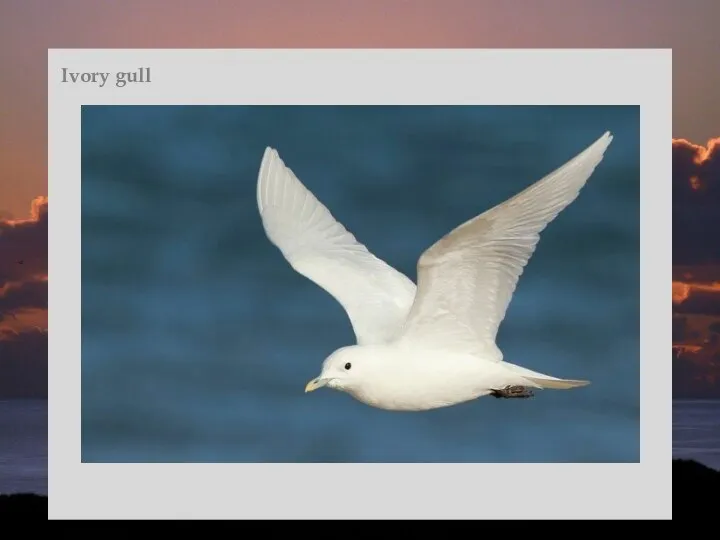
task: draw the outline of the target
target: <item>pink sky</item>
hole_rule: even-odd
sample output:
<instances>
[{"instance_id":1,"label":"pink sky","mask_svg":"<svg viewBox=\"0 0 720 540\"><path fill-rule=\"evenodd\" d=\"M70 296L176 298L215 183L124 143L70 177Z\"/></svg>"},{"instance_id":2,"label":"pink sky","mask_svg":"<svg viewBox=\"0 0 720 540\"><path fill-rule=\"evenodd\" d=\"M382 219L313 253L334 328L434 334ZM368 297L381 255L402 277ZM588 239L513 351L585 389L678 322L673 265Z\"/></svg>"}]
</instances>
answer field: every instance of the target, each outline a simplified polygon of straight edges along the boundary
<instances>
[{"instance_id":1,"label":"pink sky","mask_svg":"<svg viewBox=\"0 0 720 540\"><path fill-rule=\"evenodd\" d=\"M716 105L720 80L715 43L720 29L720 2L699 0L542 0L361 0L126 0L122 2L103 2L95 0L0 0L0 70L0 210L19 217L26 216L33 197L46 194L46 62L47 48L141 47L185 48L206 47L533 47L672 47L674 56L674 136L700 143L720 134L720 108Z\"/></svg>"}]
</instances>

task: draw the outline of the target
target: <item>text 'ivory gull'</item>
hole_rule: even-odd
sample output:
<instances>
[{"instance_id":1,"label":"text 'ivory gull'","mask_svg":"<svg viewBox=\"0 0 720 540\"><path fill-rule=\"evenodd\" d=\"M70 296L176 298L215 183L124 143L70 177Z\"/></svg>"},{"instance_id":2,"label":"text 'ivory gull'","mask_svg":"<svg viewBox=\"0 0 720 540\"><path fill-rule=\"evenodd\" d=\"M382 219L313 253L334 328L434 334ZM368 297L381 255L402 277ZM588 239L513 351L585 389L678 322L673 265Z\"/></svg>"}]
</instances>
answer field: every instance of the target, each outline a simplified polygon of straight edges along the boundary
<instances>
[{"instance_id":1,"label":"text 'ivory gull'","mask_svg":"<svg viewBox=\"0 0 720 540\"><path fill-rule=\"evenodd\" d=\"M418 411L450 406L488 395L505 398L532 397L532 389L567 389L587 385L588 381L555 378L505 361L495 339L519 279L538 242L540 233L578 194L600 162L613 137L609 131L569 162L513 197L455 228L424 252L417 263L418 285L374 255L348 232L285 165L274 148L266 148L258 175L257 202L266 234L295 270L330 293L346 309L358 343L340 348L324 360L320 375L307 384L307 392L324 386L346 392L364 404L387 410Z\"/></svg>"}]
</instances>

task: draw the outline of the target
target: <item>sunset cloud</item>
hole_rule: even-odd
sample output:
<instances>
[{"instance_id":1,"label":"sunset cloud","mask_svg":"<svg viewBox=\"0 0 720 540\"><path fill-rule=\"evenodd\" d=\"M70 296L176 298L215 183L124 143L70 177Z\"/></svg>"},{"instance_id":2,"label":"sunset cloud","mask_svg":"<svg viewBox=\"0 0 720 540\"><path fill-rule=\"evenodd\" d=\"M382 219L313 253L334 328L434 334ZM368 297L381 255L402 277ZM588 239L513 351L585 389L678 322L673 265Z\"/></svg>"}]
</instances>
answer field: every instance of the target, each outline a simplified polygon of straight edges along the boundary
<instances>
[{"instance_id":1,"label":"sunset cloud","mask_svg":"<svg viewBox=\"0 0 720 540\"><path fill-rule=\"evenodd\" d=\"M673 313L688 313L720 316L720 283L707 285L707 284L680 284L673 282Z\"/></svg>"},{"instance_id":2,"label":"sunset cloud","mask_svg":"<svg viewBox=\"0 0 720 540\"><path fill-rule=\"evenodd\" d=\"M673 209L672 214L673 235L672 239L673 259L672 306L673 318L673 397L720 397L720 340L716 330L720 319L720 138L714 138L702 146L684 139L673 139L672 144L673 167L672 176Z\"/></svg>"},{"instance_id":3,"label":"sunset cloud","mask_svg":"<svg viewBox=\"0 0 720 540\"><path fill-rule=\"evenodd\" d=\"M689 296L690 292L690 285L686 283L673 281L672 284L672 301L674 305L678 305L686 301Z\"/></svg>"},{"instance_id":4,"label":"sunset cloud","mask_svg":"<svg viewBox=\"0 0 720 540\"><path fill-rule=\"evenodd\" d=\"M0 289L10 282L22 281L47 276L48 226L48 197L38 197L31 202L30 217L25 219L16 219L0 218Z\"/></svg>"},{"instance_id":5,"label":"sunset cloud","mask_svg":"<svg viewBox=\"0 0 720 540\"><path fill-rule=\"evenodd\" d=\"M673 162L672 180L673 212L673 264L697 264L720 263L720 138L713 138L705 145L698 145L684 139L672 139Z\"/></svg>"},{"instance_id":6,"label":"sunset cloud","mask_svg":"<svg viewBox=\"0 0 720 540\"><path fill-rule=\"evenodd\" d=\"M48 297L48 286L47 279L32 279L32 280L21 282L11 282L0 288L0 323L11 314L18 312L37 309L47 309Z\"/></svg>"},{"instance_id":7,"label":"sunset cloud","mask_svg":"<svg viewBox=\"0 0 720 540\"><path fill-rule=\"evenodd\" d=\"M48 197L37 197L31 202L29 216L23 219L14 219L6 213L0 217L0 399L20 397L43 397L47 395L47 344L48 266L47 262L48 240Z\"/></svg>"}]
</instances>

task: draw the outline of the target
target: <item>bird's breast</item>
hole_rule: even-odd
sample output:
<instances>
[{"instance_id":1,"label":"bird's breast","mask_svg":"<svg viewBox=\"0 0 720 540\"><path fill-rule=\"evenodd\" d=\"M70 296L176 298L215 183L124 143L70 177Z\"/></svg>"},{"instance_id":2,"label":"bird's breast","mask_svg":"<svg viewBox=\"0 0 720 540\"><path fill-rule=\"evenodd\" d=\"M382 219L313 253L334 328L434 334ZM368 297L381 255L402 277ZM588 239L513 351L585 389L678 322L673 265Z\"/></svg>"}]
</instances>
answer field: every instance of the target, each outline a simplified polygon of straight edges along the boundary
<instances>
[{"instance_id":1,"label":"bird's breast","mask_svg":"<svg viewBox=\"0 0 720 540\"><path fill-rule=\"evenodd\" d=\"M474 399L483 394L483 385L473 381L472 376L449 373L407 373L402 376L389 376L383 379L374 380L347 390L354 398L366 404L374 407L388 410L409 411L418 411L434 409L453 405Z\"/></svg>"}]
</instances>

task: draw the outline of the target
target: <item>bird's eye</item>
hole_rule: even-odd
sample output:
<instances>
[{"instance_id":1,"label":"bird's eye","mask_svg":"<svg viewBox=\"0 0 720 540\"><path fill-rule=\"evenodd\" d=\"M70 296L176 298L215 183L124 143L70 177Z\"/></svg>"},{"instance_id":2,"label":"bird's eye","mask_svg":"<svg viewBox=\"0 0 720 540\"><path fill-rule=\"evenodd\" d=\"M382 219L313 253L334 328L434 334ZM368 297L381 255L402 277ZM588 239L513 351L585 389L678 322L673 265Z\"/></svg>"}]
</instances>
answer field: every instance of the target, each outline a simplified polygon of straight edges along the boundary
<instances>
[{"instance_id":1,"label":"bird's eye","mask_svg":"<svg viewBox=\"0 0 720 540\"><path fill-rule=\"evenodd\" d=\"M344 367L346 370L350 370L352 366L351 363L346 363Z\"/></svg>"}]
</instances>

